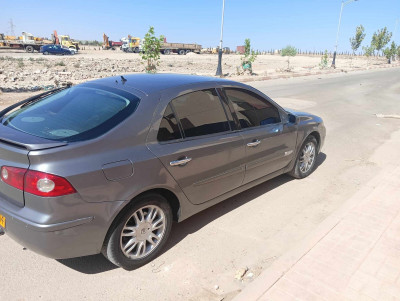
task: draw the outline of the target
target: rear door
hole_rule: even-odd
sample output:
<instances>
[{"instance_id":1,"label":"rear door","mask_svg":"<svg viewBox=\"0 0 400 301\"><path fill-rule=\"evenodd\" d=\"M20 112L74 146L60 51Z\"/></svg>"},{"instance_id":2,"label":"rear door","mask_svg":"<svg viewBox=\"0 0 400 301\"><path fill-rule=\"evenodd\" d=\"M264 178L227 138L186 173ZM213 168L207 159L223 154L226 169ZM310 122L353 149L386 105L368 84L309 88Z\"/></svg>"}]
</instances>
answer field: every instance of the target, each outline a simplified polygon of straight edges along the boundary
<instances>
[{"instance_id":1,"label":"rear door","mask_svg":"<svg viewBox=\"0 0 400 301\"><path fill-rule=\"evenodd\" d=\"M164 95L161 100L162 112L162 118L157 120L157 136L154 141L148 143L148 147L160 160L177 182L190 201L195 204L203 203L208 201L238 187L242 184L244 177L244 160L245 152L243 139L238 131L234 132L232 117L226 106L219 97L216 89L205 89L192 91L182 95Z\"/></svg>"},{"instance_id":2,"label":"rear door","mask_svg":"<svg viewBox=\"0 0 400 301\"><path fill-rule=\"evenodd\" d=\"M241 88L225 88L224 91L226 96L233 106L239 122L246 147L246 168L244 184L270 174L287 166L294 157L297 133L296 127L288 123L283 124L280 114L279 109L268 100L254 92Z\"/></svg>"}]
</instances>

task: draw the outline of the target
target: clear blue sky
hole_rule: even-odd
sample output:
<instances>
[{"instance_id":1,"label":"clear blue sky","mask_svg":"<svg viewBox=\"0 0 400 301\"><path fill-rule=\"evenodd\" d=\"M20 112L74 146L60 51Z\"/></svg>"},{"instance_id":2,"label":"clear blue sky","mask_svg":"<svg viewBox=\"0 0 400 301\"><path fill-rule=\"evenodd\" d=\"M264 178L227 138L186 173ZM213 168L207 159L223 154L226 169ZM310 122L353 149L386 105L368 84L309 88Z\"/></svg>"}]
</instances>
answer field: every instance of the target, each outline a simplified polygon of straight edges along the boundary
<instances>
[{"instance_id":1,"label":"clear blue sky","mask_svg":"<svg viewBox=\"0 0 400 301\"><path fill-rule=\"evenodd\" d=\"M155 27L156 35L163 34L169 42L195 42L206 47L215 47L219 44L222 0L114 0L110 1L100 0L68 0L64 1L30 0L0 0L0 33L9 33L9 20L13 19L16 34L26 30L36 36L49 37L55 28L59 34L68 34L74 39L102 40L103 31L114 41L128 35L143 37L150 25ZM334 49L341 0L225 0L224 46L234 48L238 45L242 45L245 38L250 38L253 48L261 50L278 49L290 44L302 49L315 50ZM359 0L344 7L339 44L339 51L350 50L349 39L354 33L357 25L363 24L367 34L364 45L370 42L373 32L386 26L391 32L395 30L396 19L400 19L400 0ZM395 40L400 45L400 25Z\"/></svg>"}]
</instances>

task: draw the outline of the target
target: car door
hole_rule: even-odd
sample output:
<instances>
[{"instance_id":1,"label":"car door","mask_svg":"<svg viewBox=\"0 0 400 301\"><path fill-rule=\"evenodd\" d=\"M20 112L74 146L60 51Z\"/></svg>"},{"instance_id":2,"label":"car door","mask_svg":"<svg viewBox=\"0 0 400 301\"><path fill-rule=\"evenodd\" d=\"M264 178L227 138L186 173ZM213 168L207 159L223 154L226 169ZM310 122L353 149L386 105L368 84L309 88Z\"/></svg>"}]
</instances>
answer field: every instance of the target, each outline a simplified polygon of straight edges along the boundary
<instances>
[{"instance_id":1,"label":"car door","mask_svg":"<svg viewBox=\"0 0 400 301\"><path fill-rule=\"evenodd\" d=\"M161 96L161 104L163 111L161 121L157 120L159 124L157 136L154 141L148 143L148 147L160 160L176 181L190 201L194 204L200 204L211 200L240 186L244 178L244 163L245 151L244 142L240 133L232 131L234 124L229 111L219 97L217 91L213 88L193 91L177 96L176 93Z\"/></svg>"},{"instance_id":2,"label":"car door","mask_svg":"<svg viewBox=\"0 0 400 301\"><path fill-rule=\"evenodd\" d=\"M242 88L224 88L224 93L227 98L232 104L241 128L241 132L246 146L246 167L244 183L245 184L282 169L286 167L294 157L297 135L297 129L294 124L283 122L281 117L280 110L267 99L256 93Z\"/></svg>"}]
</instances>

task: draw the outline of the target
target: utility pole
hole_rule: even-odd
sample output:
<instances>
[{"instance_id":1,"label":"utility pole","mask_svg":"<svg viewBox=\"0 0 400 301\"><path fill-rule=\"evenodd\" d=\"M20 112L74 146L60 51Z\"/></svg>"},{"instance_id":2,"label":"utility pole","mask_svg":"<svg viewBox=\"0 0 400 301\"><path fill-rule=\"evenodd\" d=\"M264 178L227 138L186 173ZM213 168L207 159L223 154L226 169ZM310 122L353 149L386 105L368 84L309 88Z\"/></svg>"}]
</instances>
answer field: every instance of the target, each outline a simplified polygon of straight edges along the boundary
<instances>
[{"instance_id":1,"label":"utility pole","mask_svg":"<svg viewBox=\"0 0 400 301\"><path fill-rule=\"evenodd\" d=\"M223 50L222 52L223 38L223 30L224 18L224 14L225 0L223 0L222 14L221 29L220 41L218 55L218 65L216 73L216 76L222 76L222 56Z\"/></svg>"},{"instance_id":2,"label":"utility pole","mask_svg":"<svg viewBox=\"0 0 400 301\"><path fill-rule=\"evenodd\" d=\"M336 38L335 50L333 56L332 64L331 67L336 68L336 63L335 65L337 50L338 46L338 42L340 29L342 14L344 6L352 2L359 1L357 0L350 0L346 1L342 0L340 13L338 26Z\"/></svg>"},{"instance_id":3,"label":"utility pole","mask_svg":"<svg viewBox=\"0 0 400 301\"><path fill-rule=\"evenodd\" d=\"M10 35L15 36L15 32L14 30L15 26L12 19L10 19L8 23L9 23L10 33Z\"/></svg>"}]
</instances>

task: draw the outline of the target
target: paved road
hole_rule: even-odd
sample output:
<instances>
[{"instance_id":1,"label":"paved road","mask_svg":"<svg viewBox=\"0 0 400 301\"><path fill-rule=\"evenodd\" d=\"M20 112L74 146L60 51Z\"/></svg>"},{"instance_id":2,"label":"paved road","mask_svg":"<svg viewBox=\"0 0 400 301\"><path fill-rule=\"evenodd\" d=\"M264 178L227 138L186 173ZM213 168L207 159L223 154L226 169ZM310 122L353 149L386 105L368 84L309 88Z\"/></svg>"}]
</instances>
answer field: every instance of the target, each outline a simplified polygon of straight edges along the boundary
<instances>
[{"instance_id":1,"label":"paved road","mask_svg":"<svg viewBox=\"0 0 400 301\"><path fill-rule=\"evenodd\" d=\"M77 299L98 300L106 299L123 300L222 300L229 300L252 279L246 277L242 283L234 278L236 271L247 266L254 277L270 266L272 262L299 242L382 168L370 158L375 149L390 138L391 133L400 127L400 119L378 119L374 114L399 114L400 69L382 71L364 72L319 78L301 78L261 82L255 82L254 86L262 90L283 105L315 113L324 118L327 129L327 139L323 152L319 157L317 170L308 178L303 180L293 180L287 176L281 176L229 199L173 227L171 240L165 253L152 263L131 273L114 267L99 255L60 261L47 259L22 248L6 236L0 237L0 263L1 269L0 300L73 300Z\"/></svg>"}]
</instances>

